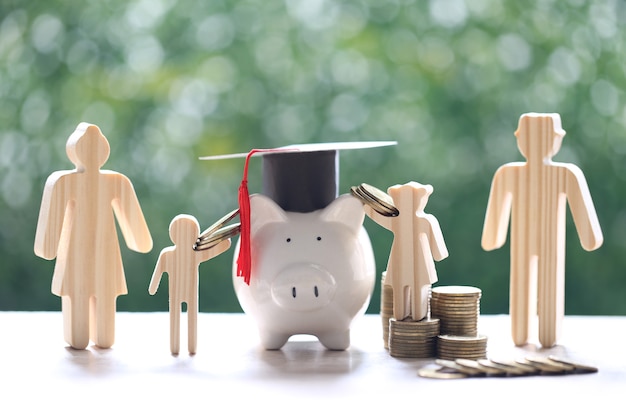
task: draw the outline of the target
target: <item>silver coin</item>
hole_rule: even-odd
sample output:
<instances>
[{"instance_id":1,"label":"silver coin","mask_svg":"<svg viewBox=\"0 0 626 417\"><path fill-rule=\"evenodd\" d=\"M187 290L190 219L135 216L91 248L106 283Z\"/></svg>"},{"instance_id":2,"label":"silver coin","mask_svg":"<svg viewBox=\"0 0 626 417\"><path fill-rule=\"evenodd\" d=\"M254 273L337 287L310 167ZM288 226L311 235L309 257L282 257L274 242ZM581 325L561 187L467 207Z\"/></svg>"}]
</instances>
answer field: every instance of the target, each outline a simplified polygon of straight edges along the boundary
<instances>
[{"instance_id":1,"label":"silver coin","mask_svg":"<svg viewBox=\"0 0 626 417\"><path fill-rule=\"evenodd\" d=\"M240 224L236 223L219 229L212 234L201 241L194 244L193 249L197 251L207 250L217 245L223 241L227 239L236 237L240 232Z\"/></svg>"},{"instance_id":2,"label":"silver coin","mask_svg":"<svg viewBox=\"0 0 626 417\"><path fill-rule=\"evenodd\" d=\"M207 239L214 233L219 229L223 228L226 224L235 218L239 213L239 208L233 210L227 214L203 231L200 235L197 240L198 243L203 240Z\"/></svg>"}]
</instances>

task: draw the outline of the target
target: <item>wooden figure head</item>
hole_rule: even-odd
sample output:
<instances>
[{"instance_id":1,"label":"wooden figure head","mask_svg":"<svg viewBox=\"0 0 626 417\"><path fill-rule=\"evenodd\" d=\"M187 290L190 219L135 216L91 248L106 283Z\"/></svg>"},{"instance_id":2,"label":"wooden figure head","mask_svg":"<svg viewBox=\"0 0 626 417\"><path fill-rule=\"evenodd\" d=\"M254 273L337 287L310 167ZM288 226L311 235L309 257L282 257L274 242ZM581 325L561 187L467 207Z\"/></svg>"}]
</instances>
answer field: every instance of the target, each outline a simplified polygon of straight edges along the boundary
<instances>
[{"instance_id":1,"label":"wooden figure head","mask_svg":"<svg viewBox=\"0 0 626 417\"><path fill-rule=\"evenodd\" d=\"M169 233L172 242L177 246L182 247L186 246L192 248L197 239L200 234L200 227L198 221L193 216L182 214L177 216L170 222Z\"/></svg>"},{"instance_id":2,"label":"wooden figure head","mask_svg":"<svg viewBox=\"0 0 626 417\"><path fill-rule=\"evenodd\" d=\"M78 171L93 170L97 170L105 164L110 154L110 147L106 138L102 133L98 126L87 123L80 123L72 134L68 139L66 146L66 152L69 158L75 165Z\"/></svg>"},{"instance_id":3,"label":"wooden figure head","mask_svg":"<svg viewBox=\"0 0 626 417\"><path fill-rule=\"evenodd\" d=\"M532 161L541 162L542 160L549 159L557 153L561 146L563 138L566 132L562 129L560 115L556 113L526 113L521 116L518 124L518 128L515 133L520 151L528 161Z\"/></svg>"},{"instance_id":4,"label":"wooden figure head","mask_svg":"<svg viewBox=\"0 0 626 417\"><path fill-rule=\"evenodd\" d=\"M387 191L397 205L404 197L401 195L403 194L413 200L412 203L414 211L423 211L427 204L428 200L434 189L431 184L424 185L414 181L408 183L403 185L397 185L389 187Z\"/></svg>"}]
</instances>

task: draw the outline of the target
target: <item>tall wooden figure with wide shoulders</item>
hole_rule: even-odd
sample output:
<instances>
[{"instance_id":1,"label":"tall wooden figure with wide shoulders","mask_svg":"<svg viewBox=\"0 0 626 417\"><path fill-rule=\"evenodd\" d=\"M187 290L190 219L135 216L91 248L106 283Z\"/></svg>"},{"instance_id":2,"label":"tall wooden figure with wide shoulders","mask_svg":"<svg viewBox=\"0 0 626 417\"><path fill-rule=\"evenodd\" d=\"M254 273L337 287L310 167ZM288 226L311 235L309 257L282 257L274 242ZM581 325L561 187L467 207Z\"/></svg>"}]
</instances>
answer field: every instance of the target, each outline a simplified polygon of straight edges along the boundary
<instances>
[{"instance_id":1,"label":"tall wooden figure with wide shoulders","mask_svg":"<svg viewBox=\"0 0 626 417\"><path fill-rule=\"evenodd\" d=\"M527 343L532 325L538 314L539 342L544 347L554 346L559 339L564 311L565 247L565 207L568 202L582 246L587 251L595 250L602 245L603 237L588 187L582 171L573 164L552 162L551 158L559 151L564 133L559 114L528 113L521 116L516 134L519 149L527 162L511 163L501 166L494 175L487 207L482 237L482 246L486 251L501 247L505 242L510 218L510 263L510 311L513 342L519 346Z\"/></svg>"},{"instance_id":2,"label":"tall wooden figure with wide shoulders","mask_svg":"<svg viewBox=\"0 0 626 417\"><path fill-rule=\"evenodd\" d=\"M76 169L55 172L48 177L44 188L33 250L36 255L49 260L57 258L52 281L52 292L61 297L65 339L74 349L83 349L87 347L91 338L98 347L109 348L114 344L116 298L127 290L115 220L116 218L127 245L132 250L145 253L152 249L152 239L131 182L127 177L116 172L100 169L108 159L110 150L108 141L96 125L81 123L67 140L66 153Z\"/></svg>"},{"instance_id":3,"label":"tall wooden figure with wide shoulders","mask_svg":"<svg viewBox=\"0 0 626 417\"><path fill-rule=\"evenodd\" d=\"M188 215L182 214L175 217L170 224L169 231L170 237L174 245L163 249L160 254L149 286L149 294L154 295L158 288L163 274L168 273L169 291L170 335L170 348L172 354L178 354L180 349L180 320L182 304L187 303L188 341L188 350L190 354L195 354L197 345L198 288L198 268L200 263L208 260L226 251L231 245L230 239L225 240L207 250L194 251L194 244L200 233L200 227L195 217Z\"/></svg>"},{"instance_id":4,"label":"tall wooden figure with wide shoulders","mask_svg":"<svg viewBox=\"0 0 626 417\"><path fill-rule=\"evenodd\" d=\"M416 321L423 319L428 314L428 303L431 286L438 280L434 262L446 259L448 253L439 224L435 216L424 212L429 197L433 191L433 186L410 182L406 184L389 187L387 191L400 213L397 217L386 217L373 210L369 205L364 205L365 212L370 218L383 227L393 232L394 237L386 273L384 285L391 285L393 293L393 315L396 320L401 320L409 316Z\"/></svg>"}]
</instances>

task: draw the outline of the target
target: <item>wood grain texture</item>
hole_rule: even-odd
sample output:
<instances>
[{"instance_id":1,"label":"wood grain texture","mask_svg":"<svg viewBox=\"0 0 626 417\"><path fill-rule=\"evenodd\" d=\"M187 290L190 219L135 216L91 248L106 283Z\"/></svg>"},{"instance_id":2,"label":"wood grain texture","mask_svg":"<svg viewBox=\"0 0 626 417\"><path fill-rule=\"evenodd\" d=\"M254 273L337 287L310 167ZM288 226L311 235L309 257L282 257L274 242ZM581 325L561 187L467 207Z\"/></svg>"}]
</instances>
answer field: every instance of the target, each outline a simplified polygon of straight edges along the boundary
<instances>
[{"instance_id":1,"label":"wood grain texture","mask_svg":"<svg viewBox=\"0 0 626 417\"><path fill-rule=\"evenodd\" d=\"M511 163L501 166L496 172L493 179L486 212L481 244L484 250L493 250L504 245L510 222L510 312L512 323L512 336L515 344L519 346L527 343L530 333L536 331L532 327L538 315L539 339L542 346L550 347L556 344L560 336L564 309L565 256L565 229L566 205L569 205L582 246L587 251L593 250L601 246L603 238L599 223L585 178L581 170L573 164L553 162L551 158L559 151L564 133L559 114L545 114L529 113L521 116L516 134L519 149L528 161L521 163Z\"/></svg>"},{"instance_id":2,"label":"wood grain texture","mask_svg":"<svg viewBox=\"0 0 626 417\"><path fill-rule=\"evenodd\" d=\"M35 238L34 251L36 255L49 260L57 258L52 281L52 293L62 297L65 340L75 349L84 349L91 338L99 347L108 348L114 343L114 322L117 296L128 293L126 285L116 225L116 218L128 248L140 252L149 252L152 247L152 239L132 185L129 179L120 173L100 169L108 159L110 150L108 142L97 126L81 122L66 143L67 155L76 168L51 174L45 183Z\"/></svg>"},{"instance_id":3,"label":"wood grain texture","mask_svg":"<svg viewBox=\"0 0 626 417\"><path fill-rule=\"evenodd\" d=\"M396 185L388 188L387 192L392 197L394 204L399 210L400 214L395 217L386 217L376 212L368 205L364 206L366 214L377 223L392 232L394 236L386 272L384 285L391 285L393 292L393 317L398 321L410 316L414 320L420 320L426 316L428 311L428 299L431 285L437 281L437 275L434 261L440 261L447 257L448 253L439 224L435 216L424 212L429 197L433 190L432 186L414 182L410 182L403 185Z\"/></svg>"},{"instance_id":4,"label":"wood grain texture","mask_svg":"<svg viewBox=\"0 0 626 417\"><path fill-rule=\"evenodd\" d=\"M198 288L199 284L199 275L198 270L199 264L216 256L227 250L231 245L230 238L206 250L194 251L193 246L200 233L200 227L195 217L183 213L174 218L170 224L169 230L170 238L175 245L163 249L159 255L149 287L149 294L154 295L157 291L163 274L168 273L169 293L170 333L170 349L173 354L178 354L180 349L180 321L182 304L186 302L187 310L188 334L188 350L190 354L196 353L197 345Z\"/></svg>"}]
</instances>

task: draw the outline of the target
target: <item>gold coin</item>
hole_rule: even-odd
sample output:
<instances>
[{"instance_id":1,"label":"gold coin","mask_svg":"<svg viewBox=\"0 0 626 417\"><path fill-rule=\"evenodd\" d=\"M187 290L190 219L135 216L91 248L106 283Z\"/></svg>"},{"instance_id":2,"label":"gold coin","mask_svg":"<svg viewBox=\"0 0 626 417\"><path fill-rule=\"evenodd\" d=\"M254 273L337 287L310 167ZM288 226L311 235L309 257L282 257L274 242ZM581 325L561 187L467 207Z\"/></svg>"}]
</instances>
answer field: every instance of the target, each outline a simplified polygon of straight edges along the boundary
<instances>
[{"instance_id":1,"label":"gold coin","mask_svg":"<svg viewBox=\"0 0 626 417\"><path fill-rule=\"evenodd\" d=\"M399 353L390 351L389 355L396 358L405 359L426 359L434 357L435 355L429 352L423 353Z\"/></svg>"},{"instance_id":2,"label":"gold coin","mask_svg":"<svg viewBox=\"0 0 626 417\"><path fill-rule=\"evenodd\" d=\"M387 217L394 217L399 215L399 211L393 204L393 202L390 196L380 190L366 184L362 184L357 187L352 186L350 190L352 194L363 202L371 207L380 214ZM368 187L368 190L364 189Z\"/></svg>"},{"instance_id":3,"label":"gold coin","mask_svg":"<svg viewBox=\"0 0 626 417\"><path fill-rule=\"evenodd\" d=\"M378 202L386 208L392 211L396 212L397 208L395 207L394 202L391 196L385 192L371 185L365 183L361 183L359 188L364 194ZM398 216L399 212L394 215Z\"/></svg>"},{"instance_id":4,"label":"gold coin","mask_svg":"<svg viewBox=\"0 0 626 417\"><path fill-rule=\"evenodd\" d=\"M499 364L488 359L478 359L477 363L481 366L500 372L500 376L510 375L519 376L526 375L526 372L518 368L511 367Z\"/></svg>"},{"instance_id":5,"label":"gold coin","mask_svg":"<svg viewBox=\"0 0 626 417\"><path fill-rule=\"evenodd\" d=\"M547 358L553 361L572 366L575 368L574 371L584 373L591 373L598 372L598 368L594 366L583 364L559 357L553 356L552 355Z\"/></svg>"},{"instance_id":6,"label":"gold coin","mask_svg":"<svg viewBox=\"0 0 626 417\"><path fill-rule=\"evenodd\" d=\"M467 378L467 375L463 374L460 372L451 372L443 371L435 369L422 368L416 373L423 378L442 379L454 379Z\"/></svg>"},{"instance_id":7,"label":"gold coin","mask_svg":"<svg viewBox=\"0 0 626 417\"><path fill-rule=\"evenodd\" d=\"M374 200L368 197L367 195L363 194L359 187L353 186L350 189L351 194L357 198L363 203L368 205L381 214L387 216L386 211L383 206L379 204Z\"/></svg>"},{"instance_id":8,"label":"gold coin","mask_svg":"<svg viewBox=\"0 0 626 417\"><path fill-rule=\"evenodd\" d=\"M525 359L535 364L539 364L544 365L548 367L552 367L555 371L559 372L571 372L575 370L574 366L554 361L544 357L538 356L527 356Z\"/></svg>"},{"instance_id":9,"label":"gold coin","mask_svg":"<svg viewBox=\"0 0 626 417\"><path fill-rule=\"evenodd\" d=\"M498 376L505 375L505 372L499 369L485 366L478 362L478 360L473 360L461 358L454 360L458 365L472 369L478 372L481 372L490 375L494 375Z\"/></svg>"},{"instance_id":10,"label":"gold coin","mask_svg":"<svg viewBox=\"0 0 626 417\"><path fill-rule=\"evenodd\" d=\"M540 370L530 365L526 365L513 360L499 359L495 359L491 358L490 360L496 364L518 369L520 371L527 375L533 375L539 373Z\"/></svg>"},{"instance_id":11,"label":"gold coin","mask_svg":"<svg viewBox=\"0 0 626 417\"><path fill-rule=\"evenodd\" d=\"M525 365L531 366L537 369L541 372L548 374L563 374L564 370L562 368L558 368L552 365L541 363L543 362L537 362L531 361L526 358L521 359L516 359L516 362Z\"/></svg>"},{"instance_id":12,"label":"gold coin","mask_svg":"<svg viewBox=\"0 0 626 417\"><path fill-rule=\"evenodd\" d=\"M418 370L418 375L422 377L436 379L457 379L466 378L469 376L457 371L444 370L443 368L431 368L425 367Z\"/></svg>"},{"instance_id":13,"label":"gold coin","mask_svg":"<svg viewBox=\"0 0 626 417\"><path fill-rule=\"evenodd\" d=\"M464 345L476 346L474 345L486 345L487 340L487 336L483 335L478 335L474 337L453 335L447 334L439 334L438 339L445 344Z\"/></svg>"},{"instance_id":14,"label":"gold coin","mask_svg":"<svg viewBox=\"0 0 626 417\"><path fill-rule=\"evenodd\" d=\"M453 369L468 375L474 376L485 375L483 371L475 368L466 366L454 360L444 359L439 358L435 360L435 363L445 368Z\"/></svg>"},{"instance_id":15,"label":"gold coin","mask_svg":"<svg viewBox=\"0 0 626 417\"><path fill-rule=\"evenodd\" d=\"M450 285L448 286L437 286L432 288L432 296L436 297L441 295L445 297L459 297L478 296L482 293L481 289L473 286L457 285Z\"/></svg>"}]
</instances>

